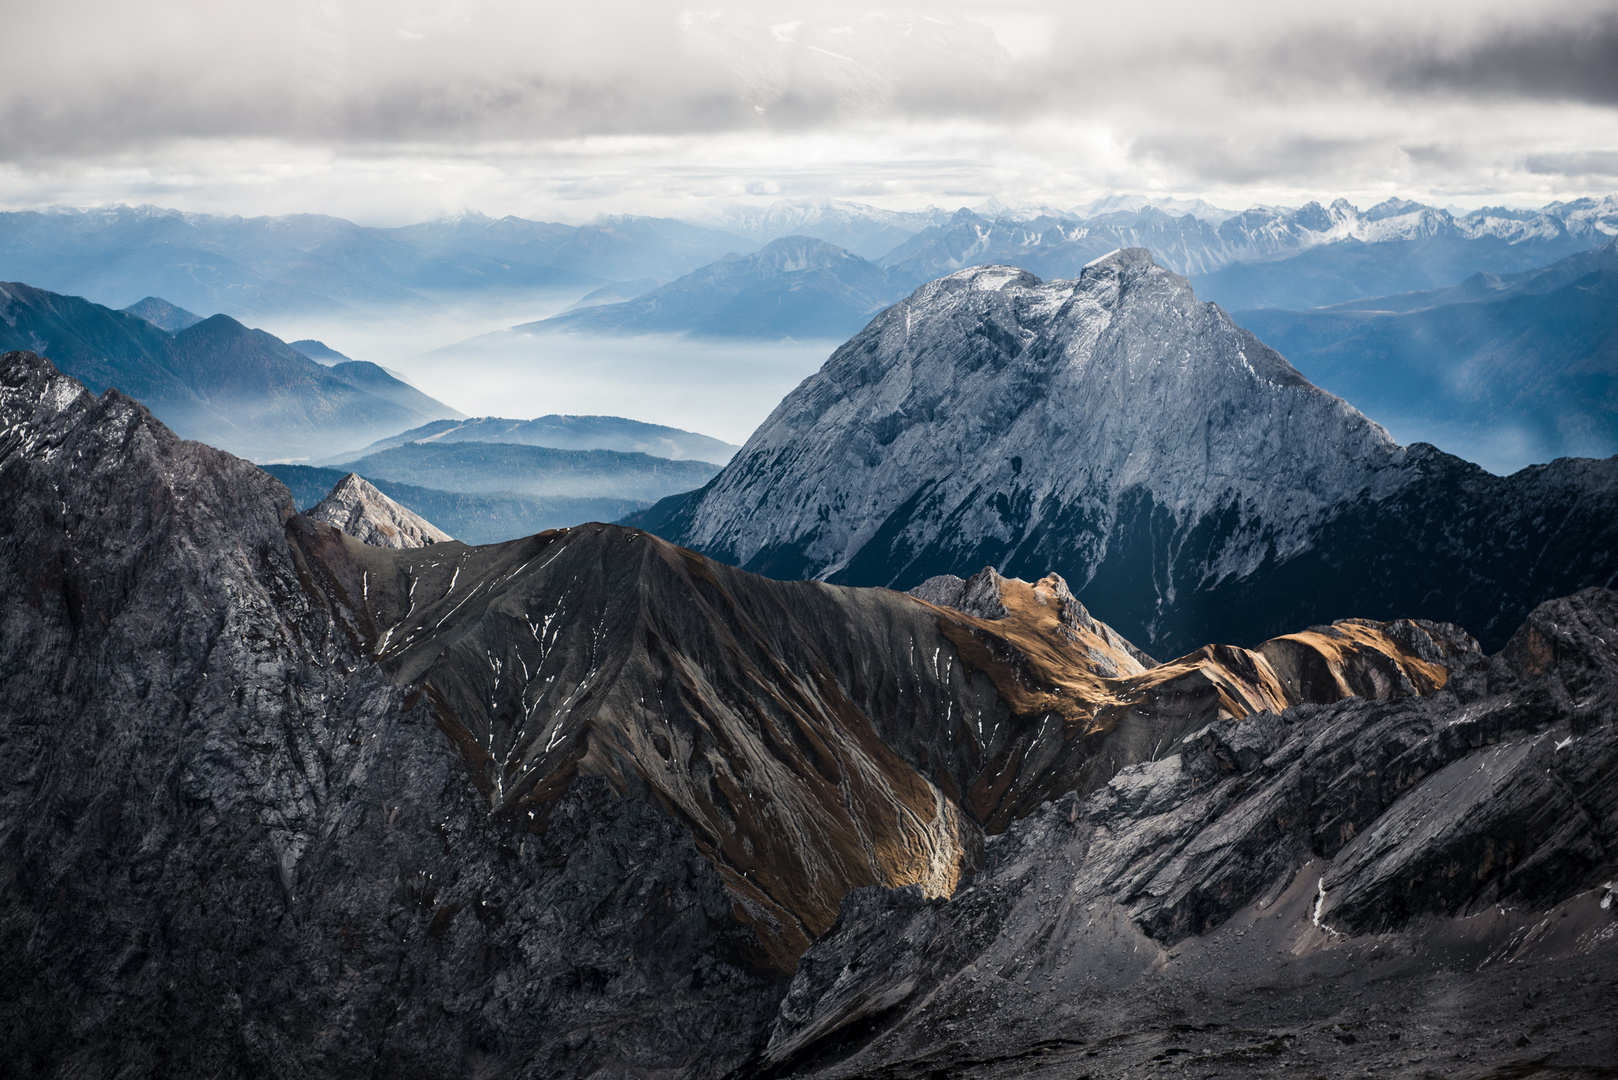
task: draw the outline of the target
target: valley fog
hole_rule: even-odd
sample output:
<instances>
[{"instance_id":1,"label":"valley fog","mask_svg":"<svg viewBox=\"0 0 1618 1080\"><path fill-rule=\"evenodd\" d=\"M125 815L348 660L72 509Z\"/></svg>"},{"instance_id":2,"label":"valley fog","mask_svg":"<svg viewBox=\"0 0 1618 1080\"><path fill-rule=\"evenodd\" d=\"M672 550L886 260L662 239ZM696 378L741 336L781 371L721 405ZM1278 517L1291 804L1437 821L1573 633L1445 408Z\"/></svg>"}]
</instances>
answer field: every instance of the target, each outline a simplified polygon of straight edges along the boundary
<instances>
[{"instance_id":1,"label":"valley fog","mask_svg":"<svg viewBox=\"0 0 1618 1080\"><path fill-rule=\"evenodd\" d=\"M248 321L286 340L317 339L347 356L389 367L427 394L467 414L527 418L548 414L615 415L695 431L740 444L799 381L816 371L840 342L829 340L720 340L674 335L603 336L580 334L529 334L508 330L515 325L555 315L579 299L585 289L552 291L472 300L457 297L432 304L368 311L275 314Z\"/></svg>"}]
</instances>

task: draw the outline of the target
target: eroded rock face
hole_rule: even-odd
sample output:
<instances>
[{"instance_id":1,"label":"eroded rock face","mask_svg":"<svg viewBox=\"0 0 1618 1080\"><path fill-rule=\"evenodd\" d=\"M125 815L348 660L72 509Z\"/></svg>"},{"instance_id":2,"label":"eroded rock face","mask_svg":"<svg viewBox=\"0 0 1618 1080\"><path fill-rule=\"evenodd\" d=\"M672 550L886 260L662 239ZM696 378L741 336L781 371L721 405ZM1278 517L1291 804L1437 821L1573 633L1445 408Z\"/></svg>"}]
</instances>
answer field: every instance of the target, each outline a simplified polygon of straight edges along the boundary
<instances>
[{"instance_id":1,"label":"eroded rock face","mask_svg":"<svg viewBox=\"0 0 1618 1080\"><path fill-rule=\"evenodd\" d=\"M1260 653L1220 646L1147 670L1137 649L1085 612L1058 577L1031 584L988 573L956 588L995 618L979 617L890 592L774 581L718 564L636 530L594 524L479 549L450 544L408 553L367 548L308 522L295 522L291 532L328 597L399 685L423 691L493 810L543 821L549 801L577 775L598 776L673 810L720 870L773 968L788 975L807 944L831 925L843 895L864 885L919 886L927 896L948 896L975 867L984 833L996 833L1055 794L1103 785L1120 767L1155 757L1180 737L1212 720L1341 696L1340 679L1315 699L1296 696ZM1342 642L1317 664L1331 672L1387 669L1382 681L1358 680L1359 688L1383 696L1431 692L1447 670L1368 625L1354 638L1332 627L1314 636ZM1429 656L1476 652L1463 633L1410 625Z\"/></svg>"},{"instance_id":2,"label":"eroded rock face","mask_svg":"<svg viewBox=\"0 0 1618 1080\"><path fill-rule=\"evenodd\" d=\"M395 548L418 548L453 539L430 522L397 503L358 475L351 472L339 481L325 499L306 512L308 517L330 524L352 537L372 546Z\"/></svg>"},{"instance_id":3,"label":"eroded rock face","mask_svg":"<svg viewBox=\"0 0 1618 1080\"><path fill-rule=\"evenodd\" d=\"M1618 918L1610 901L1618 830L1618 593L1595 589L1541 606L1497 657L1454 655L1446 686L1429 696L1354 699L1217 721L1181 739L1170 756L1124 768L1091 796L1064 795L988 843L985 870L951 901L929 900L912 891L851 893L836 927L805 954L756 1075L1017 1076L1122 1075L1171 1056L1190 1055L1207 1068L1267 1074L1284 1056L1332 1073L1369 1066L1392 1075L1418 1075L1432 1063L1454 1076L1517 1060L1572 1069L1609 1063L1618 1044L1606 1018L1617 999ZM1537 1000L1551 1016L1523 1015Z\"/></svg>"},{"instance_id":4,"label":"eroded rock face","mask_svg":"<svg viewBox=\"0 0 1618 1080\"><path fill-rule=\"evenodd\" d=\"M903 1071L923 1057L950 1071L979 1053L1013 1060L1095 1028L1097 975L1136 1024L1152 999L1129 998L1166 955L1268 909L1295 913L1249 958L1265 979L1332 970L1333 943L1373 932L1424 945L1417 920L1574 897L1612 861L1613 598L1596 592L1544 609L1492 660L1452 626L1346 620L1244 650L1216 645L1159 665L1087 613L1057 577L942 583L933 598L756 577L631 529L594 525L486 547L379 548L292 512L286 489L245 462L175 437L121 394L93 397L36 356L8 353L0 369L0 764L14 781L0 795L0 1014L17 1074L654 1076L756 1075L760 1070ZM1218 984L1223 957L1202 949L1187 994ZM1278 946L1297 951L1304 968L1259 966ZM1048 974L1068 1007L1022 986Z\"/></svg>"},{"instance_id":5,"label":"eroded rock face","mask_svg":"<svg viewBox=\"0 0 1618 1080\"><path fill-rule=\"evenodd\" d=\"M0 356L0 762L9 780L0 793L0 1009L9 1075L314 1076L511 1074L561 1077L685 1070L694 1077L719 1073L761 1039L780 989L750 958L758 951L720 877L677 819L593 780L557 791L543 832L490 810L428 708L411 704L333 617L285 534L292 507L286 488L248 463L173 435L117 391L96 398L34 355Z\"/></svg>"}]
</instances>

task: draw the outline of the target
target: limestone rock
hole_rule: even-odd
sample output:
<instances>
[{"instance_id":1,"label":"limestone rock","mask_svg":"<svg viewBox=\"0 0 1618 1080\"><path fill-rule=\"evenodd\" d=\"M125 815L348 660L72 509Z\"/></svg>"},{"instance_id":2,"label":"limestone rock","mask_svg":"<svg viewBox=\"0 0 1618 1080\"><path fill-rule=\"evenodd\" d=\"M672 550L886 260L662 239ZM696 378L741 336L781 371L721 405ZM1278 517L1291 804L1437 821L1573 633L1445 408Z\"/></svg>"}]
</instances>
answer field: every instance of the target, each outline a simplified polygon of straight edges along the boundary
<instances>
[{"instance_id":1,"label":"limestone rock","mask_svg":"<svg viewBox=\"0 0 1618 1080\"><path fill-rule=\"evenodd\" d=\"M357 474L349 473L338 482L323 500L307 512L307 517L328 523L363 543L386 548L418 548L453 539L430 522L397 503Z\"/></svg>"}]
</instances>

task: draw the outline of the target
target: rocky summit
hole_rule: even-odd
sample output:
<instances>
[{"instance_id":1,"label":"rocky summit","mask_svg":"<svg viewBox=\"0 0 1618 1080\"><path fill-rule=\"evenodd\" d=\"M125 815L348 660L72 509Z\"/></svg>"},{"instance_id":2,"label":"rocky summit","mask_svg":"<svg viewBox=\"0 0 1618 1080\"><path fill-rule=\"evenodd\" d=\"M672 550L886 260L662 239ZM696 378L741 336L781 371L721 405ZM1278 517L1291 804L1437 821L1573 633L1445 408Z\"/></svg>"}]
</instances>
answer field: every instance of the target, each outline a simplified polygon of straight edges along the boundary
<instances>
[{"instance_id":1,"label":"rocky summit","mask_svg":"<svg viewBox=\"0 0 1618 1080\"><path fill-rule=\"evenodd\" d=\"M1110 1075L1190 1062L1211 1072L1373 1069L1384 1075L1575 1075L1611 1065L1618 923L1611 902L1618 815L1610 781L1618 753L1618 596L1598 589L1543 605L1494 656L1456 625L1343 619L1242 648L1211 644L1162 664L1090 611L1061 575L934 577L915 594L761 577L629 528L593 524L490 546L379 547L300 514L280 482L230 455L179 439L117 390L95 397L36 355L0 359L0 746L10 783L0 795L0 1009L12 1075L633 1077Z\"/></svg>"},{"instance_id":2,"label":"rocky summit","mask_svg":"<svg viewBox=\"0 0 1618 1080\"><path fill-rule=\"evenodd\" d=\"M710 484L631 520L679 543L770 576L909 588L936 574L965 575L988 563L1004 573L1034 579L1056 570L1090 609L1149 651L1175 655L1213 639L1251 644L1291 629L1348 615L1381 619L1415 616L1464 625L1497 649L1538 602L1585 587L1618 583L1618 461L1560 461L1499 478L1423 444L1403 448L1349 404L1315 387L1277 354L1136 247L1090 263L1076 280L1046 282L1008 266L967 269L927 284L871 322L789 395Z\"/></svg>"},{"instance_id":3,"label":"rocky summit","mask_svg":"<svg viewBox=\"0 0 1618 1080\"><path fill-rule=\"evenodd\" d=\"M326 497L307 511L311 519L328 523L364 543L380 547L403 548L421 547L453 539L430 522L397 503L357 474L349 473L340 480Z\"/></svg>"}]
</instances>

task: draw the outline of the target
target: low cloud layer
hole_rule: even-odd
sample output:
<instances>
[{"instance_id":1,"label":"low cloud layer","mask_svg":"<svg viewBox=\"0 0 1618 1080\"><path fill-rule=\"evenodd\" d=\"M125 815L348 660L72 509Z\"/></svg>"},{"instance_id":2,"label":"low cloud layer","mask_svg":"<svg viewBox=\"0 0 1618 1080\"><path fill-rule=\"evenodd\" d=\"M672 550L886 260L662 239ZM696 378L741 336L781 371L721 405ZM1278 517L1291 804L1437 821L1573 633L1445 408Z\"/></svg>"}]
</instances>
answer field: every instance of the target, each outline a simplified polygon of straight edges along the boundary
<instances>
[{"instance_id":1,"label":"low cloud layer","mask_svg":"<svg viewBox=\"0 0 1618 1080\"><path fill-rule=\"evenodd\" d=\"M699 10L653 0L610 0L596 4L305 0L217 5L186 0L157 6L73 0L14 12L10 39L21 42L0 88L0 198L14 205L45 194L107 198L132 177L206 201L233 187L263 192L278 172L307 191L342 190L342 168L384 162L413 194L394 199L395 210L461 198L556 201L611 176L629 202L765 192L847 195L862 182L900 200L979 194L1060 198L1120 187L1259 198L1341 190L1543 195L1618 184L1618 15L1610 6L1567 0L1534 6L1486 2L1369 3L1323 11L1291 3L930 5L909 11L784 2ZM432 194L420 187L425 167L446 175Z\"/></svg>"}]
</instances>

